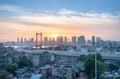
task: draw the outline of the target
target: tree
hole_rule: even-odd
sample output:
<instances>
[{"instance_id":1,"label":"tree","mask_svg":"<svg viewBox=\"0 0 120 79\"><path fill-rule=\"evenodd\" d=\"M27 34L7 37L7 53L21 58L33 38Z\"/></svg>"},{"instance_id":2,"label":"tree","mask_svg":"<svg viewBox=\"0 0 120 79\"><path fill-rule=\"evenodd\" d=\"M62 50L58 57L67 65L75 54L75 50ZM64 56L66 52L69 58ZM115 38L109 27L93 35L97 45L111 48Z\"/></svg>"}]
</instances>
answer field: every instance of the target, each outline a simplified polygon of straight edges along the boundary
<instances>
[{"instance_id":1,"label":"tree","mask_svg":"<svg viewBox=\"0 0 120 79\"><path fill-rule=\"evenodd\" d=\"M14 63L12 64L6 64L5 67L6 70L14 75L15 75L15 72L18 67L18 64Z\"/></svg>"},{"instance_id":2,"label":"tree","mask_svg":"<svg viewBox=\"0 0 120 79\"><path fill-rule=\"evenodd\" d=\"M0 74L0 79L6 79L6 76L2 74Z\"/></svg>"},{"instance_id":3,"label":"tree","mask_svg":"<svg viewBox=\"0 0 120 79\"><path fill-rule=\"evenodd\" d=\"M100 75L105 69L105 64L101 61L98 60L97 63L97 69L98 73L97 71L98 75L99 77Z\"/></svg>"},{"instance_id":4,"label":"tree","mask_svg":"<svg viewBox=\"0 0 120 79\"><path fill-rule=\"evenodd\" d=\"M98 60L103 61L102 57L100 53L96 53L97 59ZM90 56L94 57L92 58L95 58L95 54L94 54Z\"/></svg>"},{"instance_id":5,"label":"tree","mask_svg":"<svg viewBox=\"0 0 120 79\"><path fill-rule=\"evenodd\" d=\"M21 68L27 66L27 67L31 67L33 64L29 59L28 60L26 56L23 56L18 63L19 67Z\"/></svg>"},{"instance_id":6,"label":"tree","mask_svg":"<svg viewBox=\"0 0 120 79\"><path fill-rule=\"evenodd\" d=\"M97 53L97 60L103 61L102 57L100 53Z\"/></svg>"},{"instance_id":7,"label":"tree","mask_svg":"<svg viewBox=\"0 0 120 79\"><path fill-rule=\"evenodd\" d=\"M85 55L80 55L79 58L80 61L84 61L85 59Z\"/></svg>"},{"instance_id":8,"label":"tree","mask_svg":"<svg viewBox=\"0 0 120 79\"><path fill-rule=\"evenodd\" d=\"M88 78L90 78L94 77L95 66L95 62L94 64L95 60L90 56L92 55L90 55L86 57L85 64L85 71L88 76Z\"/></svg>"},{"instance_id":9,"label":"tree","mask_svg":"<svg viewBox=\"0 0 120 79\"><path fill-rule=\"evenodd\" d=\"M86 56L85 59L85 71L89 78L94 78L95 74L95 57L94 59L95 55L92 55L90 54ZM98 72L97 73L99 78L99 75L103 72L105 68L105 64L101 61L99 61L103 59L101 57L98 61L97 59L97 70Z\"/></svg>"}]
</instances>

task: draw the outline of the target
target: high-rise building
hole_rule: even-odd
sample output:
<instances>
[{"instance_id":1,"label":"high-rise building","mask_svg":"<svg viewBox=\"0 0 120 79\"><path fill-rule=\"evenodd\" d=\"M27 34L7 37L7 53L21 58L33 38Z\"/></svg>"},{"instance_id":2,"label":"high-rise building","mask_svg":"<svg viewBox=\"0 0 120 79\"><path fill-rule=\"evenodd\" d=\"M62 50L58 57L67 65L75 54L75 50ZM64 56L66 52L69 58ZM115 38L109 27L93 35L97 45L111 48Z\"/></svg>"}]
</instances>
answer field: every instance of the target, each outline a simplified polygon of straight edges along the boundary
<instances>
[{"instance_id":1,"label":"high-rise building","mask_svg":"<svg viewBox=\"0 0 120 79\"><path fill-rule=\"evenodd\" d=\"M21 37L20 42L23 43L23 38L22 39Z\"/></svg>"},{"instance_id":2,"label":"high-rise building","mask_svg":"<svg viewBox=\"0 0 120 79\"><path fill-rule=\"evenodd\" d=\"M78 40L77 44L81 46L85 46L86 45L86 41L84 36L80 36L79 38L78 36Z\"/></svg>"},{"instance_id":3,"label":"high-rise building","mask_svg":"<svg viewBox=\"0 0 120 79\"><path fill-rule=\"evenodd\" d=\"M72 36L72 45L75 45L76 43L76 36Z\"/></svg>"},{"instance_id":4,"label":"high-rise building","mask_svg":"<svg viewBox=\"0 0 120 79\"><path fill-rule=\"evenodd\" d=\"M28 42L27 41L26 37L24 40L24 43Z\"/></svg>"},{"instance_id":5,"label":"high-rise building","mask_svg":"<svg viewBox=\"0 0 120 79\"><path fill-rule=\"evenodd\" d=\"M95 36L92 36L92 46L95 46Z\"/></svg>"},{"instance_id":6,"label":"high-rise building","mask_svg":"<svg viewBox=\"0 0 120 79\"><path fill-rule=\"evenodd\" d=\"M91 40L87 40L87 44L88 46L92 46L92 41Z\"/></svg>"},{"instance_id":7,"label":"high-rise building","mask_svg":"<svg viewBox=\"0 0 120 79\"><path fill-rule=\"evenodd\" d=\"M65 37L64 40L64 45L67 45L68 41L67 42L67 37Z\"/></svg>"},{"instance_id":8,"label":"high-rise building","mask_svg":"<svg viewBox=\"0 0 120 79\"><path fill-rule=\"evenodd\" d=\"M17 39L17 43L21 42L19 40L19 36Z\"/></svg>"},{"instance_id":9,"label":"high-rise building","mask_svg":"<svg viewBox=\"0 0 120 79\"><path fill-rule=\"evenodd\" d=\"M44 37L44 45L48 45L48 37Z\"/></svg>"},{"instance_id":10,"label":"high-rise building","mask_svg":"<svg viewBox=\"0 0 120 79\"><path fill-rule=\"evenodd\" d=\"M100 37L96 37L96 46L99 47L100 45Z\"/></svg>"},{"instance_id":11,"label":"high-rise building","mask_svg":"<svg viewBox=\"0 0 120 79\"><path fill-rule=\"evenodd\" d=\"M49 42L52 41L51 37L49 37Z\"/></svg>"},{"instance_id":12,"label":"high-rise building","mask_svg":"<svg viewBox=\"0 0 120 79\"><path fill-rule=\"evenodd\" d=\"M52 38L53 43L55 40L55 38Z\"/></svg>"},{"instance_id":13,"label":"high-rise building","mask_svg":"<svg viewBox=\"0 0 120 79\"><path fill-rule=\"evenodd\" d=\"M49 37L49 45L51 45L52 39L53 38Z\"/></svg>"},{"instance_id":14,"label":"high-rise building","mask_svg":"<svg viewBox=\"0 0 120 79\"><path fill-rule=\"evenodd\" d=\"M34 45L34 38L31 38L30 42L31 46Z\"/></svg>"},{"instance_id":15,"label":"high-rise building","mask_svg":"<svg viewBox=\"0 0 120 79\"><path fill-rule=\"evenodd\" d=\"M31 42L34 42L34 38L31 38Z\"/></svg>"},{"instance_id":16,"label":"high-rise building","mask_svg":"<svg viewBox=\"0 0 120 79\"><path fill-rule=\"evenodd\" d=\"M57 45L59 46L63 45L63 37L62 36L58 36L57 39Z\"/></svg>"},{"instance_id":17,"label":"high-rise building","mask_svg":"<svg viewBox=\"0 0 120 79\"><path fill-rule=\"evenodd\" d=\"M52 38L51 45L55 45L55 38Z\"/></svg>"},{"instance_id":18,"label":"high-rise building","mask_svg":"<svg viewBox=\"0 0 120 79\"><path fill-rule=\"evenodd\" d=\"M100 37L96 37L96 42L100 42L101 38L100 40Z\"/></svg>"}]
</instances>

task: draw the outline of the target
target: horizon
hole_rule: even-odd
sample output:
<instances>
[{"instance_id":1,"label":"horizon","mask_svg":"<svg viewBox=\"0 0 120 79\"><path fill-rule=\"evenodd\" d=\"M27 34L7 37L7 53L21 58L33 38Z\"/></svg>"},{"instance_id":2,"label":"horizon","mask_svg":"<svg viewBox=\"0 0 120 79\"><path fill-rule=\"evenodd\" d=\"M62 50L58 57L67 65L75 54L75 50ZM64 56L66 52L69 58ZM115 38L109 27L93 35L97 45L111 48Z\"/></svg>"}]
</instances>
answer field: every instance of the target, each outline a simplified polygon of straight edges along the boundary
<instances>
[{"instance_id":1,"label":"horizon","mask_svg":"<svg viewBox=\"0 0 120 79\"><path fill-rule=\"evenodd\" d=\"M51 34L51 35L46 35L47 37L52 35L53 34L70 37L73 36L79 36L83 35L87 38L85 39L91 39L91 36L101 37L103 40L107 40L120 41L119 33L120 27L120 4L119 6L120 1L106 0L102 0L98 1L90 0L92 1L87 0L83 1L84 0L70 0L72 1L66 0L55 0L57 1L51 0L35 0L37 1L31 0L32 1L26 0L21 1L17 0L11 1L10 0L6 0L4 1L0 0L0 38L0 42L11 41L16 41L17 36L18 37L25 38L34 38L36 32L42 32L46 34Z\"/></svg>"},{"instance_id":2,"label":"horizon","mask_svg":"<svg viewBox=\"0 0 120 79\"><path fill-rule=\"evenodd\" d=\"M93 36L95 35L90 36L78 35L68 35L70 36L63 34L49 33L43 34L42 32L42 41L45 41L46 36L49 42L50 41L55 41L56 43L57 39L57 38L62 37L64 42L66 37L67 39L67 41L72 42L72 37L76 37L76 42L78 42L79 37L84 36L86 43L88 41L92 41L92 36ZM7 42L5 43L10 42L18 42L18 38L20 42L21 38L24 42L26 40L27 41L31 40L32 38L35 43L36 39L36 35L33 37L26 37L28 38L24 37L16 37L16 39L12 40L4 41L0 41L2 43L3 43ZM100 38L101 41L113 41L120 42L119 40L112 40L108 39L106 40L99 36L95 36L95 41L97 41L97 38ZM39 41L40 41L39 35L38 37ZM36 33L38 33L37 31Z\"/></svg>"}]
</instances>

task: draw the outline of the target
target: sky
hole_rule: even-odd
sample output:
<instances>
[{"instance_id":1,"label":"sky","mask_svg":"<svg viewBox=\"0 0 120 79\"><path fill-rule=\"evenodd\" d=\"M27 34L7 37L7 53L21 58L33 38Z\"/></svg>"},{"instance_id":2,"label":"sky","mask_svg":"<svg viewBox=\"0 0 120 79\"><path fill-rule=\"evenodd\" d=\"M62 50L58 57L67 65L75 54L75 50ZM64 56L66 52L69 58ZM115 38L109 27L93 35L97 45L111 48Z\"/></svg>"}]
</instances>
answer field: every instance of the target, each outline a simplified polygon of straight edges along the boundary
<instances>
[{"instance_id":1,"label":"sky","mask_svg":"<svg viewBox=\"0 0 120 79\"><path fill-rule=\"evenodd\" d=\"M75 36L79 37L79 36L83 35L87 38L85 39L91 39L91 36L95 35L96 36L100 37L105 40L113 40L120 41L120 37L119 33L120 27L120 0L0 0L0 40L1 42L6 41L15 41L17 37L21 37L26 38L35 37L35 33L38 32L42 32L43 34L43 36L50 36L50 34L56 34L70 37L71 36Z\"/></svg>"}]
</instances>

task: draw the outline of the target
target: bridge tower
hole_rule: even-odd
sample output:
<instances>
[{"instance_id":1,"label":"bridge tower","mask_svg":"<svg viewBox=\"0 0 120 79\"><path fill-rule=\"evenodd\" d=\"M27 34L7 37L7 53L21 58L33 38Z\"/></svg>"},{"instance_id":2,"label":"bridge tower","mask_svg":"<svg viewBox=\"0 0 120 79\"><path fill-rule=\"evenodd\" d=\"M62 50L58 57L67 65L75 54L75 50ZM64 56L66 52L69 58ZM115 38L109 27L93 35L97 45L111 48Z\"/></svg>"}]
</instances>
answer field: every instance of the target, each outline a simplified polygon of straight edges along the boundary
<instances>
[{"instance_id":1,"label":"bridge tower","mask_svg":"<svg viewBox=\"0 0 120 79\"><path fill-rule=\"evenodd\" d=\"M38 40L39 42L38 37L39 35L40 37L40 48L42 48L42 33L36 33L36 50L38 47Z\"/></svg>"}]
</instances>

